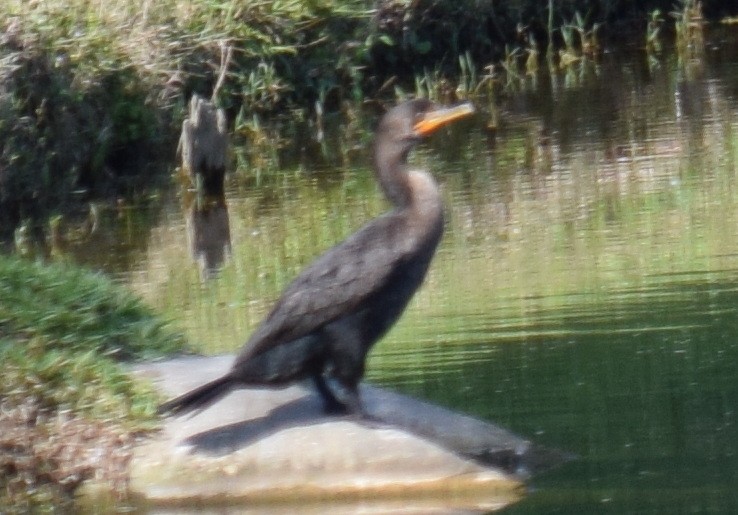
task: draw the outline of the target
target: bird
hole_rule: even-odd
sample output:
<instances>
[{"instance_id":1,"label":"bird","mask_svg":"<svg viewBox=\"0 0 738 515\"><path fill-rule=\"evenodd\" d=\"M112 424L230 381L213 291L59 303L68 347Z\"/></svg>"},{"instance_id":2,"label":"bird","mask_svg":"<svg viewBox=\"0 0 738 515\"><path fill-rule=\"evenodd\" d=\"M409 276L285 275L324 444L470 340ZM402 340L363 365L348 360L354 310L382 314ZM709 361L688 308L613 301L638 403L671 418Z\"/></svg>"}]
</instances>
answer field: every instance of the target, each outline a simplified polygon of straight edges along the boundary
<instances>
[{"instance_id":1,"label":"bird","mask_svg":"<svg viewBox=\"0 0 738 515\"><path fill-rule=\"evenodd\" d=\"M364 374L367 355L372 347L396 322L423 281L442 235L444 223L442 195L430 172L409 169L407 162L410 151L425 137L450 123L474 113L471 102L449 107L418 98L397 104L382 116L376 128L372 148L373 167L376 180L392 207L328 250L308 266L286 287L274 306L238 353L230 370L222 376L161 405L158 412L165 415L197 414L235 389L260 386L283 387L295 382L312 379L327 414L365 415L357 387Z\"/></svg>"}]
</instances>

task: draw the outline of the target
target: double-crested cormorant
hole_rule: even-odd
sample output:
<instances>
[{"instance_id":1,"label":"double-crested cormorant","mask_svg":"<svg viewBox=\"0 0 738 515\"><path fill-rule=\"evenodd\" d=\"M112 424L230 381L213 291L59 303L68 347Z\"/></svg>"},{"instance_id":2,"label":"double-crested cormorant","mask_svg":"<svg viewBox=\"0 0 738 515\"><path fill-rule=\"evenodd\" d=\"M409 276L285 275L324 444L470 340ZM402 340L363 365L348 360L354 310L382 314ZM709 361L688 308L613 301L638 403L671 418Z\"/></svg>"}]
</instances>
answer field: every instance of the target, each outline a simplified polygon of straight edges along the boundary
<instances>
[{"instance_id":1,"label":"double-crested cormorant","mask_svg":"<svg viewBox=\"0 0 738 515\"><path fill-rule=\"evenodd\" d=\"M399 104L384 115L377 128L373 148L373 163L378 182L394 208L371 222L318 258L289 284L272 310L241 350L230 371L223 376L160 406L160 413L179 414L203 409L233 389L242 386L280 386L302 379L312 377L329 413L362 413L357 387L364 373L366 355L371 347L396 321L423 280L443 230L443 211L441 195L433 178L425 171L406 170L408 153L419 140L444 125L474 112L470 104L449 108L441 108L426 100L416 99Z\"/></svg>"}]
</instances>

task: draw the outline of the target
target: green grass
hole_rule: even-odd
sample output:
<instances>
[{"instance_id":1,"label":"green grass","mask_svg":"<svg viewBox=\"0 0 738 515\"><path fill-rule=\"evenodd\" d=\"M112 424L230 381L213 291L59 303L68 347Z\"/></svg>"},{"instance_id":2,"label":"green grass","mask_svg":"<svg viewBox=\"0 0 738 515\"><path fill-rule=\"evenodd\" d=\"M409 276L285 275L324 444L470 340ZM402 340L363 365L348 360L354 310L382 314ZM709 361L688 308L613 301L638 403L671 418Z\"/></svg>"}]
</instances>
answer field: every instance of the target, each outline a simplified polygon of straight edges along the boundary
<instances>
[{"instance_id":1,"label":"green grass","mask_svg":"<svg viewBox=\"0 0 738 515\"><path fill-rule=\"evenodd\" d=\"M166 324L160 320L136 298L100 274L95 274L63 264L44 265L4 257L0 259L0 274L3 278L0 288L0 336L22 335L27 340L39 339L66 351L82 353L92 351L113 357L129 359L169 353L179 348L182 341L166 333Z\"/></svg>"},{"instance_id":2,"label":"green grass","mask_svg":"<svg viewBox=\"0 0 738 515\"><path fill-rule=\"evenodd\" d=\"M0 382L0 398L7 402L33 396L44 409L53 410L68 409L98 417L118 419L150 419L154 413L155 399L151 394L142 395L143 390L125 374L119 364L120 360L132 360L167 355L182 349L185 341L132 295L102 276L64 265L42 265L0 256L0 356L6 369Z\"/></svg>"},{"instance_id":3,"label":"green grass","mask_svg":"<svg viewBox=\"0 0 738 515\"><path fill-rule=\"evenodd\" d=\"M158 397L151 386L130 378L121 362L164 355L184 349L184 339L132 295L102 276L64 265L43 265L0 256L0 361L3 365L0 387L0 503L17 511L48 509L50 505L71 506L74 487L87 477L94 476L111 461L109 446L124 448L125 435L155 428ZM92 462L74 441L78 438L84 438L84 449L106 448L104 458Z\"/></svg>"}]
</instances>

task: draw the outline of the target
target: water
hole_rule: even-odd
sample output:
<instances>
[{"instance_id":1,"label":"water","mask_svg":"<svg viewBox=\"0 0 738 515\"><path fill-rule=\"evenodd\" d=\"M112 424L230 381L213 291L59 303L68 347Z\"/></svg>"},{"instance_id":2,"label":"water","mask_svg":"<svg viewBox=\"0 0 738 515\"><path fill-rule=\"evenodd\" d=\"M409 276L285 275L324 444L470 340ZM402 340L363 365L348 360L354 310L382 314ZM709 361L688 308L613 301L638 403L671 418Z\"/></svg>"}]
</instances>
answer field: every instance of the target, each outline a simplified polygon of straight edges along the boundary
<instances>
[{"instance_id":1,"label":"water","mask_svg":"<svg viewBox=\"0 0 738 515\"><path fill-rule=\"evenodd\" d=\"M738 513L738 148L738 45L718 39L700 62L681 63L671 56L652 69L642 54L607 55L600 65L526 84L501 107L502 126L492 138L484 114L430 141L413 156L417 165L431 168L442 184L448 207L447 231L427 281L396 328L375 348L368 366L368 380L497 422L544 445L576 453L578 459L534 479L526 499L507 510L514 513ZM164 194L152 210L120 210L92 246L76 248L78 260L112 273L142 295L210 353L238 349L284 285L315 256L386 208L365 165L315 167L303 159L300 166L288 161L279 172L256 187L242 176L229 181L227 206L212 217L222 231L226 209L230 244L219 243L225 263L207 281L189 253L185 211L175 192Z\"/></svg>"}]
</instances>

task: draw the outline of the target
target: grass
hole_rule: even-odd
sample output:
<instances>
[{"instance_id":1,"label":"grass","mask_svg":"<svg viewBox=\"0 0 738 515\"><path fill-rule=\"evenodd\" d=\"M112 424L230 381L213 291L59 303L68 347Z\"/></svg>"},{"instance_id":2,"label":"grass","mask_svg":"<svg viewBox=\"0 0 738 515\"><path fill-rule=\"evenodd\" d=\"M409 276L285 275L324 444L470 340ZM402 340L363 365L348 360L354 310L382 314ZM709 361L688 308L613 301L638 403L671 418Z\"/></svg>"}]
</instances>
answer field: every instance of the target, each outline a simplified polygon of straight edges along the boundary
<instances>
[{"instance_id":1,"label":"grass","mask_svg":"<svg viewBox=\"0 0 738 515\"><path fill-rule=\"evenodd\" d=\"M19 512L46 509L50 506L71 507L74 490L83 480L94 476L123 489L125 468L134 434L156 428L155 412L158 399L152 388L127 376L121 362L169 354L184 348L184 340L134 297L102 276L63 265L46 266L0 256L0 361L4 364L0 383L0 504Z\"/></svg>"}]
</instances>

